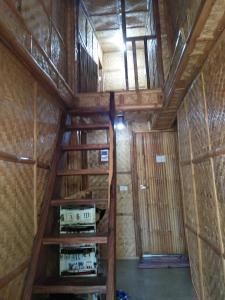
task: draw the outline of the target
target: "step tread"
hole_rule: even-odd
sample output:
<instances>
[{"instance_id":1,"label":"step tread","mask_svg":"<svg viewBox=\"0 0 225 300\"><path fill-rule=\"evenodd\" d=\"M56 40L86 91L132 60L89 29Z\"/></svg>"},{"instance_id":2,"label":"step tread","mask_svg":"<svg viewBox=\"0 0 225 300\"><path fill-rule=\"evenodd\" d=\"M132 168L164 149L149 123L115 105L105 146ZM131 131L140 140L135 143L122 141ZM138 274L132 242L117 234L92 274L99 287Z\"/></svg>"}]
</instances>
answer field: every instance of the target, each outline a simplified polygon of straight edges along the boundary
<instances>
[{"instance_id":1,"label":"step tread","mask_svg":"<svg viewBox=\"0 0 225 300\"><path fill-rule=\"evenodd\" d=\"M98 276L99 277L89 277L83 278L65 277L51 278L47 278L46 280L39 282L36 283L33 288L33 293L36 294L44 294L44 293L48 294L55 293L62 294L71 293L75 294L92 293L106 293L106 279L107 278Z\"/></svg>"},{"instance_id":2,"label":"step tread","mask_svg":"<svg viewBox=\"0 0 225 300\"><path fill-rule=\"evenodd\" d=\"M106 233L83 233L81 234L62 234L49 236L45 237L42 239L42 243L45 245L50 245L67 244L69 245L74 244L91 243L102 244L106 244L108 240L108 234Z\"/></svg>"},{"instance_id":3,"label":"step tread","mask_svg":"<svg viewBox=\"0 0 225 300\"><path fill-rule=\"evenodd\" d=\"M108 123L97 123L93 124L75 124L67 126L66 127L66 131L75 130L96 130L109 129L110 124Z\"/></svg>"},{"instance_id":4,"label":"step tread","mask_svg":"<svg viewBox=\"0 0 225 300\"><path fill-rule=\"evenodd\" d=\"M67 170L69 169L62 170L58 170L57 172L57 176L67 176L84 175L107 175L109 174L109 170L107 169L97 168L93 168L91 169L75 169Z\"/></svg>"},{"instance_id":5,"label":"step tread","mask_svg":"<svg viewBox=\"0 0 225 300\"><path fill-rule=\"evenodd\" d=\"M102 204L106 204L108 200L109 199L54 199L56 200L52 200L51 203L52 206L58 206L75 205L87 205Z\"/></svg>"},{"instance_id":6,"label":"step tread","mask_svg":"<svg viewBox=\"0 0 225 300\"><path fill-rule=\"evenodd\" d=\"M62 145L62 150L65 151L71 151L88 150L96 150L109 149L110 145L108 144L81 144L77 145Z\"/></svg>"}]
</instances>

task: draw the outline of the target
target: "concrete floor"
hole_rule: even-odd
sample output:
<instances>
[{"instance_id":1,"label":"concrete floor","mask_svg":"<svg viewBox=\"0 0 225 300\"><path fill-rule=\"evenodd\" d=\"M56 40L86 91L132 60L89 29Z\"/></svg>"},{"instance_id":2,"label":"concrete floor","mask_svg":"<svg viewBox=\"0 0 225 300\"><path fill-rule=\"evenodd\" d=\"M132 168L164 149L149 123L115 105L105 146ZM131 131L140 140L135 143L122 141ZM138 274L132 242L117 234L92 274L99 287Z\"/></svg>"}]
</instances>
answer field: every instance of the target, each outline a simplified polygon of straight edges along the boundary
<instances>
[{"instance_id":1,"label":"concrete floor","mask_svg":"<svg viewBox=\"0 0 225 300\"><path fill-rule=\"evenodd\" d=\"M122 289L129 295L131 300L197 300L193 287L191 280L190 274L190 270L188 268L178 269L180 268L172 269L137 269L138 260L120 260L117 264L117 289Z\"/></svg>"}]
</instances>

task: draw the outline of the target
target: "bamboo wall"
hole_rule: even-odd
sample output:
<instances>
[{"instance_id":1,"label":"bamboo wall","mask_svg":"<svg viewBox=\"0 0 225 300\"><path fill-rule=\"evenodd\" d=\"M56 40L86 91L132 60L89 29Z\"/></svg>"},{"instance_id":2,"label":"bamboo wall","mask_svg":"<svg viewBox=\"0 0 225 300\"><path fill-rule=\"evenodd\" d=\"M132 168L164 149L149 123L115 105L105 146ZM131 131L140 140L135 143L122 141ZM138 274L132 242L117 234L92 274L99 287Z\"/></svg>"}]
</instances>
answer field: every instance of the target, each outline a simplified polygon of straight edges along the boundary
<instances>
[{"instance_id":1,"label":"bamboo wall","mask_svg":"<svg viewBox=\"0 0 225 300\"><path fill-rule=\"evenodd\" d=\"M55 97L48 93L17 60L1 42L0 44L0 79L1 83L0 88L0 188L1 192L0 199L0 234L1 238L0 255L0 298L6 300L19 299L24 279L29 262L33 240L38 224L38 218L47 181L58 129L59 120L61 115L61 110L55 101Z\"/></svg>"},{"instance_id":2,"label":"bamboo wall","mask_svg":"<svg viewBox=\"0 0 225 300\"><path fill-rule=\"evenodd\" d=\"M225 260L224 249L225 233L224 229L225 205L224 171L225 153L225 138L224 140L225 120L224 116L225 110L225 76L224 72L225 64L225 32L223 32L213 50L210 54L201 71L190 88L179 110L178 115L180 163L180 167L182 179L183 201L186 233L188 244L193 282L200 299L207 300L221 300L225 299Z\"/></svg>"}]
</instances>

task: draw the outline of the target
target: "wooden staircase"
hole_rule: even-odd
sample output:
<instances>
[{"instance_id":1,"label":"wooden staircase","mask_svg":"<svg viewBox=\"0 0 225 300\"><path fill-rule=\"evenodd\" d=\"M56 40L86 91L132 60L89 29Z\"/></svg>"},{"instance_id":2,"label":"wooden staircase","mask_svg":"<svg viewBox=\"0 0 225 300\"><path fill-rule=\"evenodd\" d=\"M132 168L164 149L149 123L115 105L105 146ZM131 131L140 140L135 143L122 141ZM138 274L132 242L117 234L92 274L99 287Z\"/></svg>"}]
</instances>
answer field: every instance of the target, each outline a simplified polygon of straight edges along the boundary
<instances>
[{"instance_id":1,"label":"wooden staircase","mask_svg":"<svg viewBox=\"0 0 225 300\"><path fill-rule=\"evenodd\" d=\"M109 110L104 112L93 109L84 110L80 111L75 109L68 112L69 115L78 116L87 116L91 119L92 115L104 113L108 114L108 123L76 124L66 125L67 115L62 117L57 143L50 171L49 180L44 198L38 231L34 240L32 255L30 265L25 282L22 299L25 300L38 299L42 299L41 295L48 296L52 294L86 294L97 293L103 295L101 299L115 300L115 249L116 245L115 241L116 225L116 181L115 148L115 140L114 125L115 109L114 94L110 93L110 99ZM59 263L57 260L57 251L60 245L66 245L83 244L82 243L107 244L107 274L103 276L78 278L74 277L59 277L57 271L52 275L48 275L49 261L53 262L50 268L56 270ZM108 210L108 228L107 232L101 232L81 234L60 234L57 224L58 219L57 210L61 205L66 206L89 205L98 204L104 205ZM67 176L108 176L108 199L61 199L55 195L60 178ZM65 153L73 151L85 151L100 150L103 149L109 149L109 160L108 169L97 168L75 169L73 170L62 167L62 159ZM85 144L73 145L62 143L65 138L65 132L69 133L73 131L79 132L92 130L108 130L108 143L104 144Z\"/></svg>"}]
</instances>

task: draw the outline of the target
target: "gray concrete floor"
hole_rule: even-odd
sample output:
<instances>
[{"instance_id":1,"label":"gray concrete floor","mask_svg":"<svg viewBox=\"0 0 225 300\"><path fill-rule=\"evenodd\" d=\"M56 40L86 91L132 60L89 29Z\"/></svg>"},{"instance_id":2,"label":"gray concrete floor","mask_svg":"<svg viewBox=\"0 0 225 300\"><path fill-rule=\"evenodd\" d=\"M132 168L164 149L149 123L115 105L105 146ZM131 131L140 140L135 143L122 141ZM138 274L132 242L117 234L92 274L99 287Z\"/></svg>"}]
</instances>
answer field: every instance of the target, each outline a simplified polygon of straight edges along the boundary
<instances>
[{"instance_id":1,"label":"gray concrete floor","mask_svg":"<svg viewBox=\"0 0 225 300\"><path fill-rule=\"evenodd\" d=\"M193 287L191 280L190 274L190 270L187 268L178 269L180 268L168 269L137 269L138 260L120 260L117 264L117 289L122 289L129 295L131 300L197 300Z\"/></svg>"}]
</instances>

